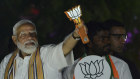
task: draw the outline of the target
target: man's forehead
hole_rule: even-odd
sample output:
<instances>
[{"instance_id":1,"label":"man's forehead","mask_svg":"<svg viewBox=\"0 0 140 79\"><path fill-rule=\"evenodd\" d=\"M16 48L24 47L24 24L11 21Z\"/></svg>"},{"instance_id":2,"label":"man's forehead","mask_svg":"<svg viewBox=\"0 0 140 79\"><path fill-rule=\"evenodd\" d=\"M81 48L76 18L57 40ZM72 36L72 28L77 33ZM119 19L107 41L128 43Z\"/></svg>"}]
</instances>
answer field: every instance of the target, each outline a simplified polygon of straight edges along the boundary
<instances>
[{"instance_id":1,"label":"man's forehead","mask_svg":"<svg viewBox=\"0 0 140 79\"><path fill-rule=\"evenodd\" d=\"M31 31L35 30L35 27L31 25L26 25L28 24L24 25L23 25L18 28L17 31Z\"/></svg>"},{"instance_id":2,"label":"man's forehead","mask_svg":"<svg viewBox=\"0 0 140 79\"><path fill-rule=\"evenodd\" d=\"M125 34L126 32L125 28L124 28L120 26L121 27L117 26L113 26L115 27L112 27L110 32L112 33L110 34Z\"/></svg>"},{"instance_id":3,"label":"man's forehead","mask_svg":"<svg viewBox=\"0 0 140 79\"><path fill-rule=\"evenodd\" d=\"M37 31L33 30L28 30L30 31L21 31L20 34L29 33L35 33Z\"/></svg>"},{"instance_id":4,"label":"man's forehead","mask_svg":"<svg viewBox=\"0 0 140 79\"><path fill-rule=\"evenodd\" d=\"M102 30L96 33L98 34L96 35L101 36L108 36L109 35L109 31L105 30Z\"/></svg>"}]
</instances>

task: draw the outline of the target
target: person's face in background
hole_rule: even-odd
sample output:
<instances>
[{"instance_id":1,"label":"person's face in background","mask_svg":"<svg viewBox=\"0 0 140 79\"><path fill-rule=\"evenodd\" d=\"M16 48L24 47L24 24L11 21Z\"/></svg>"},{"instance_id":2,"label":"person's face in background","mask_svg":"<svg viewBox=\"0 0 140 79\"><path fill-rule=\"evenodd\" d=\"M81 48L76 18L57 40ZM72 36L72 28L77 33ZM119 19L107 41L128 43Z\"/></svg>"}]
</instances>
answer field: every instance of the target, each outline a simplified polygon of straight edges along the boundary
<instances>
[{"instance_id":1,"label":"person's face in background","mask_svg":"<svg viewBox=\"0 0 140 79\"><path fill-rule=\"evenodd\" d=\"M98 32L97 33L93 38L93 39L90 44L89 48L92 49L92 56L94 54L95 55L104 56L102 55L107 55L109 52L110 47L109 36L109 32L106 30L102 30ZM91 54L91 53L90 52L90 54Z\"/></svg>"},{"instance_id":2,"label":"person's face in background","mask_svg":"<svg viewBox=\"0 0 140 79\"><path fill-rule=\"evenodd\" d=\"M127 38L126 32L125 28L124 28L120 26L121 27L115 26L111 28L110 31L110 39L111 47L111 51L114 52L120 53L123 52L124 45Z\"/></svg>"}]
</instances>

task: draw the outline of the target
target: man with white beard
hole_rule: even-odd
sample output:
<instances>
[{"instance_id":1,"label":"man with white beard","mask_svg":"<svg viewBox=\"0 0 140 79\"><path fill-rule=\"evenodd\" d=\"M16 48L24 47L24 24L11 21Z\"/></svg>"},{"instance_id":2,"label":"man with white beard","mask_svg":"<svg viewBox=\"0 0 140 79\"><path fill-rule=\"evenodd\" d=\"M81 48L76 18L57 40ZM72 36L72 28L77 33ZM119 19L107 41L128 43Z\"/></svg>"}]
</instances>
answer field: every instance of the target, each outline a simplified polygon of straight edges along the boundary
<instances>
[{"instance_id":1,"label":"man with white beard","mask_svg":"<svg viewBox=\"0 0 140 79\"><path fill-rule=\"evenodd\" d=\"M78 41L74 38L79 38L79 34L77 33L77 29L76 29L62 42L57 45L52 45L54 44L49 45L45 45L41 47L38 44L36 28L35 24L30 21L25 19L26 20L21 20L14 25L13 30L13 34L12 39L15 44L17 47L17 49L13 52L5 57L2 61L0 65L0 79L60 79L61 77L61 73L58 71L62 69L62 68L72 64L74 60L73 59L73 55L71 50L72 50ZM84 26L82 23L80 26Z\"/></svg>"}]
</instances>

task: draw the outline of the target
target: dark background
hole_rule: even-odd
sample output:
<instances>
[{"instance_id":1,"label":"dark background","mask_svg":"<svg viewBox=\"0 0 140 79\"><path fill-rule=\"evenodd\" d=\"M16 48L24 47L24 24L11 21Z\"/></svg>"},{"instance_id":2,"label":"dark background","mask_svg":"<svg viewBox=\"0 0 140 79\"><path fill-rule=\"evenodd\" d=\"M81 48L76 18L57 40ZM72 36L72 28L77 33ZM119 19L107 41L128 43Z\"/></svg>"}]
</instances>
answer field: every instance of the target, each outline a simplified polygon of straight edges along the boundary
<instances>
[{"instance_id":1,"label":"dark background","mask_svg":"<svg viewBox=\"0 0 140 79\"><path fill-rule=\"evenodd\" d=\"M65 16L64 11L65 11L77 5L81 5L82 13L83 13L82 18L85 22L85 23L90 21L92 20L96 21L103 22L109 19L114 19L120 21L124 23L127 29L128 33L127 47L124 49L128 49L127 50L124 54L126 57L136 64L136 65L140 70L140 62L139 64L140 58L140 0L0 0L0 62L4 57L4 56L10 53L13 49L13 44L11 39L12 33L12 29L14 25L18 20L26 18L31 20L36 24L38 32L38 37L40 45L55 43L55 44L61 42L64 38L67 35L74 30L74 26L73 22L70 22L68 18Z\"/></svg>"}]
</instances>

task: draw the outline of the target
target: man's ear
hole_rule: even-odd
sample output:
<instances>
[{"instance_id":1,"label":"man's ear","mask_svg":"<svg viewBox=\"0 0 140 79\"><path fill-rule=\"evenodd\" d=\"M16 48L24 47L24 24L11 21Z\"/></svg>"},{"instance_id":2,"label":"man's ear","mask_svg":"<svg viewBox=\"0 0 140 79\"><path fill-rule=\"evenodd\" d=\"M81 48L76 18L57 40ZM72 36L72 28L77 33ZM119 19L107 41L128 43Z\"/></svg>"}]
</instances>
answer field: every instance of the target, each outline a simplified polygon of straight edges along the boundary
<instances>
[{"instance_id":1,"label":"man's ear","mask_svg":"<svg viewBox=\"0 0 140 79\"><path fill-rule=\"evenodd\" d=\"M16 36L12 36L12 39L15 45L17 45L17 37Z\"/></svg>"}]
</instances>

